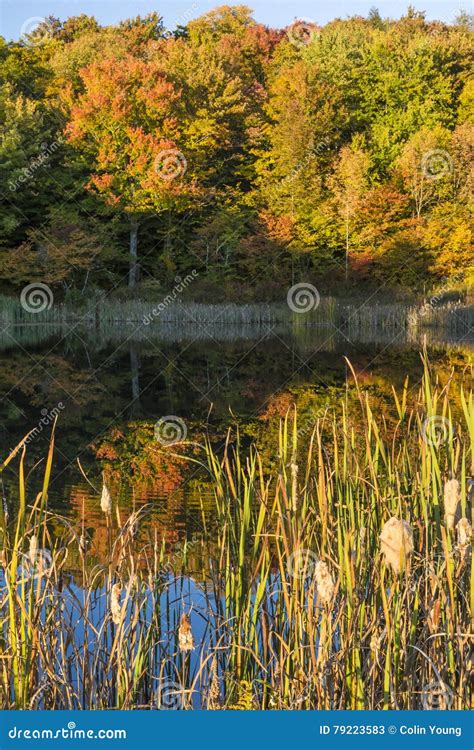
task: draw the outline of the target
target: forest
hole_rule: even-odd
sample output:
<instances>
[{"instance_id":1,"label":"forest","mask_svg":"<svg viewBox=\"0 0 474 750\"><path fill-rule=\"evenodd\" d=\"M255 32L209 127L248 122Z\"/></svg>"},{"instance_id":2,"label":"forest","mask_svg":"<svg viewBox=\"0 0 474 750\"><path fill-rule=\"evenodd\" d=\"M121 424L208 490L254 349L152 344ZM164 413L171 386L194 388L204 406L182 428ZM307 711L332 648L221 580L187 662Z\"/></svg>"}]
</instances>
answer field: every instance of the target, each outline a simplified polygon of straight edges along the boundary
<instances>
[{"instance_id":1,"label":"forest","mask_svg":"<svg viewBox=\"0 0 474 750\"><path fill-rule=\"evenodd\" d=\"M0 211L0 292L15 297L28 282L46 283L59 297L72 302L106 292L120 298L151 297L169 290L180 278L194 276L185 296L197 302L275 301L289 285L303 280L315 283L322 294L382 289L384 294L420 295L431 289L468 289L474 279L471 231L474 121L472 18L462 11L452 24L426 20L424 14L411 8L398 20L383 19L375 8L365 17L338 18L323 26L300 20L285 29L273 29L256 22L246 6L223 6L168 31L158 13L125 21L115 26L101 26L92 16L80 15L61 21L51 16L17 41L0 40L0 168L2 188Z\"/></svg>"}]
</instances>

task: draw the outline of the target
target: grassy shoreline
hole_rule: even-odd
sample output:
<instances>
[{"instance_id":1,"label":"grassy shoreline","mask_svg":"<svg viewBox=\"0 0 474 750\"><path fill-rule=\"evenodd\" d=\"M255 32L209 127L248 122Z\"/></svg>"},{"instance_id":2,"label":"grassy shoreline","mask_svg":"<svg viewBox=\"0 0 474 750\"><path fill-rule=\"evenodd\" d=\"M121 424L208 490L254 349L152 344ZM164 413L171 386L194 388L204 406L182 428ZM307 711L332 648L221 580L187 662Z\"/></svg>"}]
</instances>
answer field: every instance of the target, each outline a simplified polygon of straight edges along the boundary
<instances>
[{"instance_id":1,"label":"grassy shoreline","mask_svg":"<svg viewBox=\"0 0 474 750\"><path fill-rule=\"evenodd\" d=\"M178 299L171 302L158 298L154 302L145 300L117 301L99 298L79 306L69 303L54 304L49 308L32 312L25 309L17 298L0 296L0 321L2 325L28 325L64 323L70 322L99 323L112 322L142 323L146 326L156 326L174 323L182 325L243 325L289 323L298 326L344 326L350 329L403 328L407 330L435 328L450 330L462 329L474 326L474 305L457 303L442 304L390 302L386 303L331 297L323 297L315 304L307 308L293 309L286 304L267 303L241 304L210 304L182 302Z\"/></svg>"}]
</instances>

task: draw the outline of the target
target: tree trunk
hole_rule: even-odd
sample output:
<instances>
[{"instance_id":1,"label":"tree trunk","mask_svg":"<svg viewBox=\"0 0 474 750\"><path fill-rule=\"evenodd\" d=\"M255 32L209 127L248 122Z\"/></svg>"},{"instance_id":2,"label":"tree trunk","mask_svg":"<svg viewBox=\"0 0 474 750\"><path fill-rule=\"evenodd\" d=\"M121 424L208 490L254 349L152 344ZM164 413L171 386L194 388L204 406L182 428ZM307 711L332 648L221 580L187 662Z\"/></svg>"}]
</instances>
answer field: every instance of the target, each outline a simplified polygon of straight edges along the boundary
<instances>
[{"instance_id":1,"label":"tree trunk","mask_svg":"<svg viewBox=\"0 0 474 750\"><path fill-rule=\"evenodd\" d=\"M137 262L138 252L138 221L135 219L131 219L130 224L130 254L129 277L128 284L129 288L135 288L138 278L138 266Z\"/></svg>"}]
</instances>

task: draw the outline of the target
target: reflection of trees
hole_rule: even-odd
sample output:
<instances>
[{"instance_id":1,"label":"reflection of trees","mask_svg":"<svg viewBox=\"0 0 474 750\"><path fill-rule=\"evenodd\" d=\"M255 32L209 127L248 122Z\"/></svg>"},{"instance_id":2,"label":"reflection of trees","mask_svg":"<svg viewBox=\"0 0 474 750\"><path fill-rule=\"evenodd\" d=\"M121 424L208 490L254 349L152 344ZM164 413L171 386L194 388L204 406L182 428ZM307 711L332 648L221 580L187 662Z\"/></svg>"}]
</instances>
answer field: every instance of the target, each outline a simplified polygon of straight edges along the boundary
<instances>
[{"instance_id":1,"label":"reflection of trees","mask_svg":"<svg viewBox=\"0 0 474 750\"><path fill-rule=\"evenodd\" d=\"M210 522L214 506L214 499L207 484L197 482L178 488L166 495L159 485L150 484L132 488L124 482L110 485L113 499L113 512L109 518L101 511L99 493L95 494L87 484L75 484L68 488L69 516L78 535L84 533L88 541L88 565L119 563L120 543L115 549L117 559L111 560L110 551L116 540L120 538L131 516L139 519L134 527L133 550L138 565L145 564L145 559L160 551L163 544L168 553L180 550L185 540L198 538L202 529L202 507ZM81 565L79 552L71 545L70 569L79 569Z\"/></svg>"},{"instance_id":2,"label":"reflection of trees","mask_svg":"<svg viewBox=\"0 0 474 750\"><path fill-rule=\"evenodd\" d=\"M274 464L280 420L294 404L298 412L301 450L305 450L316 421L345 404L357 429L360 407L351 374L347 375L341 353L315 352L296 373L287 352L278 342L267 341L252 351L249 344L191 345L183 351L128 344L106 358L108 353L91 351L85 358L83 348L71 349L69 359L53 351L40 366L38 353L31 358L22 352L13 352L0 369L0 390L5 393L11 390L7 401L2 401L2 445L9 447L32 426L36 425L41 408L51 408L61 400L67 405L60 415L57 437L57 449L50 491L50 508L68 516L79 534L83 525L91 542L88 560L107 564L110 544L106 519L99 506L101 470L105 469L113 491L114 505L111 530L114 540L130 514L148 504L151 511L139 526L135 550L164 542L168 548L181 543L201 527L201 499L211 520L213 503L206 476L188 459L204 457L194 445L163 447L154 438L154 419L167 414L182 414L188 426L188 440L201 444L206 430L219 451L229 425L235 421L228 411L230 405L246 444L255 439L270 475ZM398 418L393 410L392 385L399 393L408 374L411 386L418 382L423 369L418 350L376 351L369 347L362 347L350 357L362 392L369 391L374 413L380 414L381 428L389 435ZM445 385L454 366L459 378L469 356L460 350L448 354L441 349L429 351L434 372ZM88 446L92 446L80 459L97 493L83 482L77 469L71 485L71 469L62 474L59 470L66 459L71 461ZM28 446L27 469L45 455L47 432ZM6 489L11 510L17 505L17 479L12 471L5 474ZM42 467L28 481L28 497L33 498L42 481ZM326 452L332 451L329 421L323 423L322 430ZM72 544L69 561L72 568L80 569L79 553ZM128 422L132 398L138 403L141 417ZM201 396L208 391L215 405L208 423L208 401ZM408 404L417 397L417 386L409 391ZM453 390L453 414L459 407ZM65 390L76 394L74 400L64 396ZM27 414L23 421L16 406Z\"/></svg>"},{"instance_id":3,"label":"reflection of trees","mask_svg":"<svg viewBox=\"0 0 474 750\"><path fill-rule=\"evenodd\" d=\"M100 400L105 386L96 380L91 382L88 371L77 366L76 362L54 354L48 355L44 358L39 355L28 356L18 351L2 362L0 377L0 387L4 393L10 390L16 391L19 396L27 399L27 405L39 406L52 405L60 401L73 400L77 407L82 407Z\"/></svg>"},{"instance_id":4,"label":"reflection of trees","mask_svg":"<svg viewBox=\"0 0 474 750\"><path fill-rule=\"evenodd\" d=\"M274 450L278 420L294 401L305 424L314 424L315 416L328 401L337 403L345 389L346 370L341 351L320 352L316 340L311 348L309 328L303 352L294 341L287 341L294 349L293 355L279 339L266 339L257 345L255 341L183 343L179 345L127 342L117 348L98 348L90 340L86 349L82 341L71 336L51 351L27 353L16 349L4 355L0 375L0 393L9 395L0 402L3 446L13 447L28 430L38 424L43 409L52 409L61 401L65 404L58 421L56 468L75 462L77 454L92 477L99 473L98 463L89 447L92 443L105 466L117 462L116 470L137 485L150 483L158 494L170 496L186 477L186 466L160 450L153 438L153 422L163 415L174 414L184 417L188 428L188 440L200 443L206 428L215 445L221 444L229 424L235 422L228 409L236 416L242 435L266 445L269 458ZM381 413L390 421L391 387L401 390L407 374L413 384L421 378L422 364L417 349L377 350L370 346L358 345L357 350L346 348L362 388L370 390ZM453 364L459 372L469 356L461 350L446 351L431 349L430 356L435 371L445 383ZM44 446L50 430L46 429L28 448L28 462L44 456ZM64 484L71 474L53 473L52 488L58 498L65 494ZM210 401L214 407L209 416ZM55 342L48 342L49 351Z\"/></svg>"},{"instance_id":5,"label":"reflection of trees","mask_svg":"<svg viewBox=\"0 0 474 750\"><path fill-rule=\"evenodd\" d=\"M140 412L141 408L140 401L140 379L139 375L140 365L140 359L138 353L132 342L130 345L130 360L131 382L131 388L132 402L130 410L130 414L131 418L136 418Z\"/></svg>"}]
</instances>

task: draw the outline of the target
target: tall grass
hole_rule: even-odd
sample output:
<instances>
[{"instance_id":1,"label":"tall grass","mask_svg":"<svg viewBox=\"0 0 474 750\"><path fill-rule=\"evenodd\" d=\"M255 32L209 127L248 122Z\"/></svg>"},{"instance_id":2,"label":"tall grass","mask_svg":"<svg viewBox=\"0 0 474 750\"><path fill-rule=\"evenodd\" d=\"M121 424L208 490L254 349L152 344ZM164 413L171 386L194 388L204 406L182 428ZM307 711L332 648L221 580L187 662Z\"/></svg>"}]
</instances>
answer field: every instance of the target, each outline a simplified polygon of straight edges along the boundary
<instances>
[{"instance_id":1,"label":"tall grass","mask_svg":"<svg viewBox=\"0 0 474 750\"><path fill-rule=\"evenodd\" d=\"M411 332L433 328L443 329L453 333L465 334L474 322L474 309L472 305L457 303L435 304L393 302L387 303L365 298L347 300L340 298L325 296L296 313L283 301L279 303L222 304L183 302L180 297L170 300L167 295L157 296L155 301L137 299L120 301L101 296L72 302L54 302L50 308L32 313L23 308L19 299L0 295L0 324L13 326L47 324L59 326L80 321L87 325L104 326L114 323L143 323L154 328L171 324L226 326L290 324L296 326L324 327L333 326L355 335L380 329L403 329Z\"/></svg>"},{"instance_id":2,"label":"tall grass","mask_svg":"<svg viewBox=\"0 0 474 750\"><path fill-rule=\"evenodd\" d=\"M50 310L35 314L24 312L18 301L0 296L0 350L7 350L19 346L38 346L55 337L74 339L74 333L97 348L119 343L124 340L138 342L156 341L174 343L185 341L227 341L265 339L273 335L290 336L300 345L332 350L342 343L357 343L423 346L425 342L429 344L472 346L474 325L474 307L449 305L437 308L394 304L368 304L361 301L346 302L332 298L323 298L316 309L303 314L292 312L284 305L207 305L176 302L154 316L152 303L137 301L122 302L106 301L83 308L75 308L70 305L55 305Z\"/></svg>"},{"instance_id":3,"label":"tall grass","mask_svg":"<svg viewBox=\"0 0 474 750\"><path fill-rule=\"evenodd\" d=\"M411 709L435 706L466 709L472 706L472 611L474 592L470 547L445 517L443 490L447 478L457 478L461 496L455 519L473 519L468 477L474 473L474 402L472 390L463 388L453 399L454 382L442 388L425 362L425 375L413 407L407 389L393 394L395 419L372 412L370 396L358 386L358 415L354 415L344 400L336 413L317 420L311 433L300 428L297 414L290 411L281 423L274 470L269 472L256 448L244 449L234 434L219 453L208 441L203 461L212 480L216 509L215 523L210 525L203 513L203 532L171 557L162 539L150 528L146 543L137 549L136 528L146 522L146 508L125 518L119 507L108 518L108 566L93 565L84 538L84 522L77 526L48 512L47 494L52 469L54 437L45 463L43 491L28 506L24 441L0 468L18 463L19 503L15 518L1 517L3 580L0 615L2 652L0 697L4 708L94 708L121 707L308 709ZM410 524L415 548L398 575L384 560L379 533L392 516ZM180 649L179 627L183 612L189 615L196 648L194 652ZM31 551L31 536L52 555L41 568ZM67 557L81 561L71 571ZM460 412L453 407L460 397Z\"/></svg>"}]
</instances>

